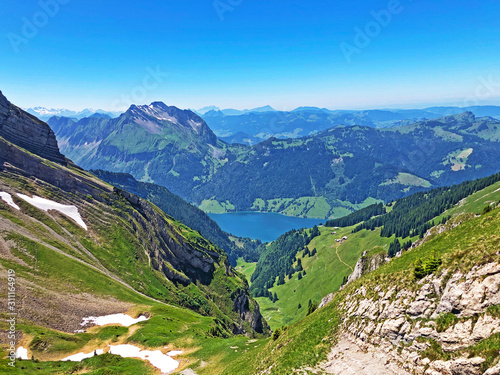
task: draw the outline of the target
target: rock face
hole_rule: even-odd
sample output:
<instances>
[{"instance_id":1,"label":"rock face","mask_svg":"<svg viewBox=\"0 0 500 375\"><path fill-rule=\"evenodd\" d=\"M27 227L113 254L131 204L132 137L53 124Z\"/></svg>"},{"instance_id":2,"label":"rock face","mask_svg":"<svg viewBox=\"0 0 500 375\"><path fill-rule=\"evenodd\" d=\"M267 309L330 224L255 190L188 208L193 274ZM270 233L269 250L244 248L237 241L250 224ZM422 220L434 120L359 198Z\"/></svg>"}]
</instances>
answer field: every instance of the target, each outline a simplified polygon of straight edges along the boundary
<instances>
[{"instance_id":1,"label":"rock face","mask_svg":"<svg viewBox=\"0 0 500 375\"><path fill-rule=\"evenodd\" d=\"M239 290L232 295L233 301L233 311L239 313L241 320L245 321L250 322L253 330L258 333L262 333L267 332L269 328L261 315L259 305L255 304L252 312L250 308L250 301L247 292L243 290ZM233 333L238 334L245 333L238 327L233 327Z\"/></svg>"},{"instance_id":2,"label":"rock face","mask_svg":"<svg viewBox=\"0 0 500 375\"><path fill-rule=\"evenodd\" d=\"M141 106L132 105L125 114L133 118L135 123L142 126L149 132L153 134L160 132L162 127L161 122L169 122L170 127L174 126L182 133L189 137L189 133L195 133L203 139L209 144L215 146L217 142L217 137L208 126L203 119L190 110L182 110L173 106L168 106L162 102L152 102L149 106L145 105ZM155 123L151 122L152 119L161 123Z\"/></svg>"},{"instance_id":3,"label":"rock face","mask_svg":"<svg viewBox=\"0 0 500 375\"><path fill-rule=\"evenodd\" d=\"M66 158L60 153L55 135L48 125L42 122L35 117L22 110L9 102L0 90L0 136L9 141L37 155L57 163L66 164Z\"/></svg>"},{"instance_id":4,"label":"rock face","mask_svg":"<svg viewBox=\"0 0 500 375\"><path fill-rule=\"evenodd\" d=\"M370 272L374 271L382 265L390 260L386 255L384 251L373 254L369 254L366 250L358 260L353 271L349 276L347 282L341 289L343 289L347 284L351 283L360 278L364 275ZM333 300L335 293L331 293L324 297L318 307L321 308Z\"/></svg>"},{"instance_id":5,"label":"rock face","mask_svg":"<svg viewBox=\"0 0 500 375\"><path fill-rule=\"evenodd\" d=\"M139 225L132 226L137 235L141 235L141 230L147 229L151 236L148 240L146 244L155 244L155 247L146 246L151 260L151 266L155 269L162 272L171 280L186 285L190 283L199 281L204 284L209 284L213 277L213 273L215 270L215 263L223 261L220 253L205 246L200 246L196 248L191 245L184 242L181 236L169 228L167 223L158 215L149 202L145 201L134 195L122 190L115 188L114 191L116 195L124 197L132 206L135 210L132 214L135 220Z\"/></svg>"},{"instance_id":6,"label":"rock face","mask_svg":"<svg viewBox=\"0 0 500 375\"><path fill-rule=\"evenodd\" d=\"M384 350L389 358L415 374L437 375L482 374L481 366L485 359L480 357L469 358L460 355L459 351L475 344L500 332L500 318L489 314L488 307L500 304L500 263L492 262L479 267L475 267L466 274L456 272L449 276L446 269L439 275L430 275L421 280L416 289L400 289L394 285L389 291L378 285L373 291L367 290L364 286L347 296L339 306L345 317L343 330L360 346L367 349L375 346ZM431 347L431 343L437 344L446 353L458 353L449 360L430 360L421 353ZM439 319L445 314L453 318L448 325L439 325ZM499 373L493 368L486 373L491 374Z\"/></svg>"},{"instance_id":7,"label":"rock face","mask_svg":"<svg viewBox=\"0 0 500 375\"><path fill-rule=\"evenodd\" d=\"M386 253L383 251L379 253L372 255L368 255L366 250L358 260L353 272L348 276L347 284L352 282L358 279L365 274L366 274L375 270L383 264L388 262L390 260L386 257Z\"/></svg>"}]
</instances>

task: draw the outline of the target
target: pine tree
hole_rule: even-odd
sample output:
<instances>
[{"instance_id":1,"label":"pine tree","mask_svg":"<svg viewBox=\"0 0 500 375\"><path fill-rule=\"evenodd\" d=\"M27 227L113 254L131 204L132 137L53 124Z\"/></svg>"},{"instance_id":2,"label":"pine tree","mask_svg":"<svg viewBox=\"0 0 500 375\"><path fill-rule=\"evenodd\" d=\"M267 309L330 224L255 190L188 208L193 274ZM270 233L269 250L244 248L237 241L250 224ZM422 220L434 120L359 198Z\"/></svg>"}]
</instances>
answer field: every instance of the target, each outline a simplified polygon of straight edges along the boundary
<instances>
[{"instance_id":1,"label":"pine tree","mask_svg":"<svg viewBox=\"0 0 500 375\"><path fill-rule=\"evenodd\" d=\"M281 285L285 284L285 278L284 274L280 274L277 285Z\"/></svg>"},{"instance_id":2,"label":"pine tree","mask_svg":"<svg viewBox=\"0 0 500 375\"><path fill-rule=\"evenodd\" d=\"M389 248L388 255L391 259L392 258L400 251L401 247L401 245L398 239L397 239L392 243L391 243Z\"/></svg>"},{"instance_id":3,"label":"pine tree","mask_svg":"<svg viewBox=\"0 0 500 375\"><path fill-rule=\"evenodd\" d=\"M309 315L311 314L317 309L318 305L310 299L309 301L307 314L305 315Z\"/></svg>"},{"instance_id":4,"label":"pine tree","mask_svg":"<svg viewBox=\"0 0 500 375\"><path fill-rule=\"evenodd\" d=\"M346 284L347 282L347 276L344 276L343 279L342 286Z\"/></svg>"}]
</instances>

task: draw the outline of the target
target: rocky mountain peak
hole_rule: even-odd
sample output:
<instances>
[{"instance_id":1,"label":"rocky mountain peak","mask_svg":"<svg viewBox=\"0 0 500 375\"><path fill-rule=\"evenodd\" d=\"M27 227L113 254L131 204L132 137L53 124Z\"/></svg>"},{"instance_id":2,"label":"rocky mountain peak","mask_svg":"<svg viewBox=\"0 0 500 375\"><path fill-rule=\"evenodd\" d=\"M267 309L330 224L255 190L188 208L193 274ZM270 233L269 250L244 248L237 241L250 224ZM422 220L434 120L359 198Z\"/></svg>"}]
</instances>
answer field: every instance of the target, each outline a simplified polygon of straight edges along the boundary
<instances>
[{"instance_id":1,"label":"rocky mountain peak","mask_svg":"<svg viewBox=\"0 0 500 375\"><path fill-rule=\"evenodd\" d=\"M172 124L185 131L193 131L204 138L206 138L206 142L214 145L218 139L202 118L190 110L182 110L174 106L169 106L162 102L153 102L149 105L132 105L124 115L133 118L134 122L145 128L148 132L155 134L160 132L168 123Z\"/></svg>"},{"instance_id":2,"label":"rocky mountain peak","mask_svg":"<svg viewBox=\"0 0 500 375\"><path fill-rule=\"evenodd\" d=\"M60 153L55 135L49 126L45 123L16 106L10 103L0 90L0 136L6 140L37 155L52 161L62 164L66 163L66 158Z\"/></svg>"}]
</instances>

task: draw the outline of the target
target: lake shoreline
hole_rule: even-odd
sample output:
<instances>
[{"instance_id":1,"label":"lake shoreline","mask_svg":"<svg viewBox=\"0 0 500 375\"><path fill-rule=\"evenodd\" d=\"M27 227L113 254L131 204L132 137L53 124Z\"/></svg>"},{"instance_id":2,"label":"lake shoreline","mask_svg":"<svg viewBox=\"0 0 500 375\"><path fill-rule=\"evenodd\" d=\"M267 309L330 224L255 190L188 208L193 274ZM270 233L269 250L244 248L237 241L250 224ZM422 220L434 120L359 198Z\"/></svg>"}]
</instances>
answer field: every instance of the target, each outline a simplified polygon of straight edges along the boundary
<instances>
[{"instance_id":1,"label":"lake shoreline","mask_svg":"<svg viewBox=\"0 0 500 375\"><path fill-rule=\"evenodd\" d=\"M217 214L207 213L223 230L236 236L258 239L264 242L271 242L275 240L283 234L293 229L309 228L326 222L326 219L303 218L285 215L280 213L252 211L243 211L239 212L221 213Z\"/></svg>"}]
</instances>

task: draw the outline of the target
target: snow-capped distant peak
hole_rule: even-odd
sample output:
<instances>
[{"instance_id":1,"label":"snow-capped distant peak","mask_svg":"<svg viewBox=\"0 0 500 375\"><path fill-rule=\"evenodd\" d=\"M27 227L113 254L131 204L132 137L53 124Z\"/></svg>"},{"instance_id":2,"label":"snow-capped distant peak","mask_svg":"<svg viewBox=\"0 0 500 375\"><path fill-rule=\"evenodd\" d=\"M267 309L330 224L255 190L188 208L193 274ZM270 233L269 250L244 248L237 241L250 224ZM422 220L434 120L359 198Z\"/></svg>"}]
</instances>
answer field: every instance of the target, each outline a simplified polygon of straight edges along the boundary
<instances>
[{"instance_id":1,"label":"snow-capped distant peak","mask_svg":"<svg viewBox=\"0 0 500 375\"><path fill-rule=\"evenodd\" d=\"M91 108L87 108L81 111L75 111L61 108L57 109L53 108L49 109L45 107L37 106L39 107L27 108L22 108L27 112L43 120L47 120L51 117L56 116L68 117L80 119L82 118L89 117L96 113L105 114L113 118L117 117L121 113L115 112L109 112L102 110L95 110Z\"/></svg>"},{"instance_id":2,"label":"snow-capped distant peak","mask_svg":"<svg viewBox=\"0 0 500 375\"><path fill-rule=\"evenodd\" d=\"M65 109L53 109L55 108L50 109L43 107L33 107L35 108L31 108L23 109L29 112L31 111L35 112L40 115L44 116L48 115L55 116L60 115L64 113L70 112L69 110Z\"/></svg>"}]
</instances>

